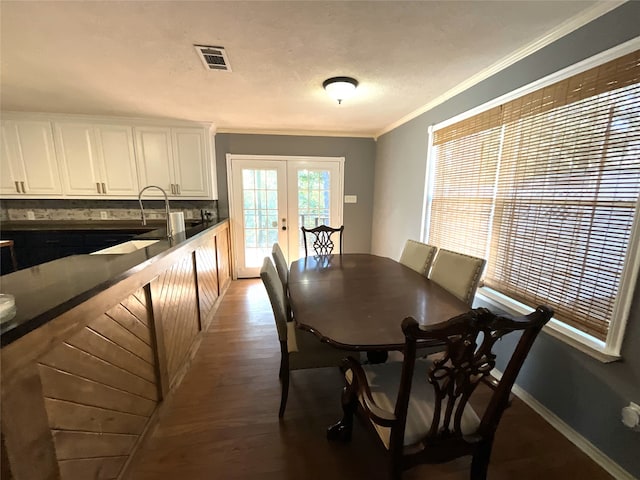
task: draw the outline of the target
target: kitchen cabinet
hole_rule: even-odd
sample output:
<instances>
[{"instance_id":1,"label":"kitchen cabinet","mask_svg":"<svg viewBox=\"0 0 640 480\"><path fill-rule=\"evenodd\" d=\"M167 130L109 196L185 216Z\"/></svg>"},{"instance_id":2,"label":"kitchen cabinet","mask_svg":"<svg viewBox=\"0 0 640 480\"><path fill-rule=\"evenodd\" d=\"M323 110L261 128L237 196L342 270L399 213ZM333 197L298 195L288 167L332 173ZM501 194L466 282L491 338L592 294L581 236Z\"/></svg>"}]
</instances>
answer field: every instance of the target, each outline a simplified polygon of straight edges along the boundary
<instances>
[{"instance_id":1,"label":"kitchen cabinet","mask_svg":"<svg viewBox=\"0 0 640 480\"><path fill-rule=\"evenodd\" d=\"M1 125L0 178L0 193L4 197L21 197L28 196L40 198L59 197L62 193L62 189L55 151L51 125L50 121L34 120L4 120Z\"/></svg>"},{"instance_id":2,"label":"kitchen cabinet","mask_svg":"<svg viewBox=\"0 0 640 480\"><path fill-rule=\"evenodd\" d=\"M204 128L174 128L152 127L135 127L138 168L141 186L156 185L164 189L171 198L211 198L211 183L208 179L209 168L207 151L208 145L208 136ZM161 192L153 192L148 193L153 196L161 196Z\"/></svg>"},{"instance_id":3,"label":"kitchen cabinet","mask_svg":"<svg viewBox=\"0 0 640 480\"><path fill-rule=\"evenodd\" d=\"M71 196L90 196L127 197L137 196L139 189L136 168L132 128L124 125L97 125L78 123L55 122L57 156L61 167L64 193Z\"/></svg>"}]
</instances>

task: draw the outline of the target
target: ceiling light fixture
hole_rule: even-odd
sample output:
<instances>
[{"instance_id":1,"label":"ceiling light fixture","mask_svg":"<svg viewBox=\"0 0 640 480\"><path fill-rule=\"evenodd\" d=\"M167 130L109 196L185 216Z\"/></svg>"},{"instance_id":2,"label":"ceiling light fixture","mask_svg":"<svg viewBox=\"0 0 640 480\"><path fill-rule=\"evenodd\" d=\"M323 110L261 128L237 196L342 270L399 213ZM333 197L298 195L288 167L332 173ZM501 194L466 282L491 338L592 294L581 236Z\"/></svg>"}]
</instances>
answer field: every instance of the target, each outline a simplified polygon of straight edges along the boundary
<instances>
[{"instance_id":1,"label":"ceiling light fixture","mask_svg":"<svg viewBox=\"0 0 640 480\"><path fill-rule=\"evenodd\" d=\"M323 82L323 87L331 97L338 101L339 105L344 100L352 96L355 92L356 88L358 85L358 81L353 78L341 76L343 77L333 77L328 79Z\"/></svg>"}]
</instances>

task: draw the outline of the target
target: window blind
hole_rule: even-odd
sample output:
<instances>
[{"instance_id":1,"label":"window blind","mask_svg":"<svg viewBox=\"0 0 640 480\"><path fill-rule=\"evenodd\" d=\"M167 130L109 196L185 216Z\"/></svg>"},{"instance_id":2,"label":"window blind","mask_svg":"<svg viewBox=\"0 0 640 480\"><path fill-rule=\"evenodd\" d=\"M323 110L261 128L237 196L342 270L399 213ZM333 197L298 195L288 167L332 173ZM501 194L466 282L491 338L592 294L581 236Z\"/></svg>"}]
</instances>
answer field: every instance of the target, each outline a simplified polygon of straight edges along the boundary
<instances>
[{"instance_id":1,"label":"window blind","mask_svg":"<svg viewBox=\"0 0 640 480\"><path fill-rule=\"evenodd\" d=\"M601 340L605 341L617 296L640 191L640 51L636 51L434 132L435 173L431 201L429 243L487 259L485 285L533 307L543 302L555 308L556 318Z\"/></svg>"}]
</instances>

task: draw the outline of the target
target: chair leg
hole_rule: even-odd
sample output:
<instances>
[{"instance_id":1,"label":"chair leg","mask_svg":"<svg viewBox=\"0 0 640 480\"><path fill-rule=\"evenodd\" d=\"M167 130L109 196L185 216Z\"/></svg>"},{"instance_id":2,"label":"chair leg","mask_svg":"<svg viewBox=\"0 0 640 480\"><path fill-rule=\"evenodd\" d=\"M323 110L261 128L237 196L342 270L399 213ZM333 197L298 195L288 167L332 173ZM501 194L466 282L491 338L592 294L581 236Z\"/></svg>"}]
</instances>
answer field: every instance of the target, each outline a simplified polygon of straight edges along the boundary
<instances>
[{"instance_id":1,"label":"chair leg","mask_svg":"<svg viewBox=\"0 0 640 480\"><path fill-rule=\"evenodd\" d=\"M486 480L492 447L493 439L489 439L481 442L476 449L473 455L471 467L471 472L470 476L471 480Z\"/></svg>"},{"instance_id":2,"label":"chair leg","mask_svg":"<svg viewBox=\"0 0 640 480\"><path fill-rule=\"evenodd\" d=\"M357 397L354 390L348 386L344 386L342 394L342 400L343 418L338 422L328 428L327 433L328 440L340 440L344 442L349 442L351 438L353 426L353 417L357 407Z\"/></svg>"},{"instance_id":3,"label":"chair leg","mask_svg":"<svg viewBox=\"0 0 640 480\"><path fill-rule=\"evenodd\" d=\"M288 368L284 371L284 375L281 378L281 399L279 411L279 418L283 417L286 407L288 395L289 385L289 377L290 377Z\"/></svg>"},{"instance_id":4,"label":"chair leg","mask_svg":"<svg viewBox=\"0 0 640 480\"><path fill-rule=\"evenodd\" d=\"M280 365L279 376L281 383L281 399L279 411L279 418L283 417L286 406L288 396L290 371L289 370L289 362L288 353L286 349L286 342L281 342L281 361Z\"/></svg>"}]
</instances>

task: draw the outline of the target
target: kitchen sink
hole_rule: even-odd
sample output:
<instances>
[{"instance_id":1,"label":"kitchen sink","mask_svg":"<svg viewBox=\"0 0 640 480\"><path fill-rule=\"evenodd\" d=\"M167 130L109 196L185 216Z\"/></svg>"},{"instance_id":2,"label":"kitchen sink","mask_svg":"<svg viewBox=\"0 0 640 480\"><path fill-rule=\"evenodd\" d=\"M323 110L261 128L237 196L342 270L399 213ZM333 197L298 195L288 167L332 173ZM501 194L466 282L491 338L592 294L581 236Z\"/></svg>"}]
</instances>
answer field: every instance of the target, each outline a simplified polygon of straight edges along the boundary
<instances>
[{"instance_id":1,"label":"kitchen sink","mask_svg":"<svg viewBox=\"0 0 640 480\"><path fill-rule=\"evenodd\" d=\"M134 252L141 249L149 246L158 242L160 240L132 240L119 244L100 250L91 253L92 255L97 254L125 254Z\"/></svg>"}]
</instances>

